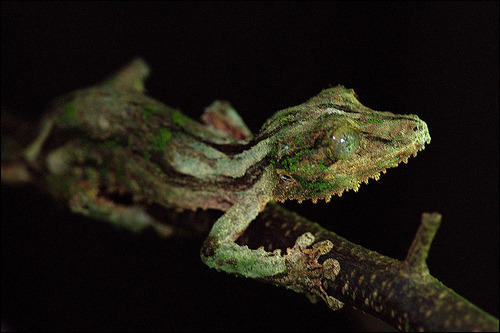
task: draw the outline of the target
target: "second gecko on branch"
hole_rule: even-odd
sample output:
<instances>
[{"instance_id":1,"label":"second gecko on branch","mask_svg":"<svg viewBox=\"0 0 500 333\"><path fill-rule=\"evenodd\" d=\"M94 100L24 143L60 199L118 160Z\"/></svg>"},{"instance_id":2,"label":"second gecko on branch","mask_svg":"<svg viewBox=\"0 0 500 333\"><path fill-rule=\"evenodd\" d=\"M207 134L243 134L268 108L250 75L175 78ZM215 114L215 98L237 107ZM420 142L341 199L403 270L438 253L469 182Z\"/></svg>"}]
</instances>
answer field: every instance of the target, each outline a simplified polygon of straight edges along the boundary
<instances>
[{"instance_id":1,"label":"second gecko on branch","mask_svg":"<svg viewBox=\"0 0 500 333\"><path fill-rule=\"evenodd\" d=\"M208 266L231 273L254 278L264 278L286 273L288 263L298 259L300 251L315 242L313 234L305 234L298 238L295 246L283 255L279 249L269 253L262 248L254 249L239 245L235 242L269 201L330 199L332 195L339 195L348 190L357 191L362 182L379 178L380 173L403 162L423 148L430 140L427 125L415 115L401 115L373 110L361 104L353 90L339 86L325 90L302 104L279 111L266 121L259 133L254 137L233 108L227 102L217 101L207 108L202 117L204 124L195 121L144 94L144 82L150 70L143 60L137 59L99 85L73 92L57 100L44 120L40 134L24 153L33 172L46 170L45 185L64 196L73 211L122 224L135 223L138 229L150 224L159 232L168 233L170 229L140 208L152 204L179 210L209 208L226 211L213 226L201 250L201 258ZM343 268L335 266L335 275Z\"/></svg>"}]
</instances>

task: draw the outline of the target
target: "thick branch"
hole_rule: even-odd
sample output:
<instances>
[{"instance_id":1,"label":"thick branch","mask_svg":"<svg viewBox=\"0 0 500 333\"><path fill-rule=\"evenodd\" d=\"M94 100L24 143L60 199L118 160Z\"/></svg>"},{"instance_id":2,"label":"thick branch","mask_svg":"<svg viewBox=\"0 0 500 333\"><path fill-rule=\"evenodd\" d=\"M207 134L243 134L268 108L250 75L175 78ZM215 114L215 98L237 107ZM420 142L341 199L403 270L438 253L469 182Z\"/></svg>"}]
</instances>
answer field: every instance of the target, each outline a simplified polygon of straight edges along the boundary
<instances>
[{"instance_id":1,"label":"thick branch","mask_svg":"<svg viewBox=\"0 0 500 333\"><path fill-rule=\"evenodd\" d=\"M389 324L404 330L473 331L494 331L499 329L499 320L486 313L462 297L430 275L425 264L425 260L433 235L437 229L439 214L424 214L422 224L408 255L421 266L425 266L426 274L419 270L414 274L412 269L408 270L408 260L402 262L379 254L352 243L312 222L275 204L270 204L254 223L246 236L249 244L259 243L257 234L274 235L268 238L269 242L286 244L286 239L292 239L303 232L309 232L315 235L315 244L327 241L331 243L331 250L317 257L317 263L324 265L329 259L334 260L340 268L338 275L333 279L331 274L318 274L313 261L302 274L294 273L302 278L292 282L282 283L282 279L269 279L269 282L285 286L321 297L328 303L328 295L371 314ZM317 281L305 287L302 282L306 276Z\"/></svg>"}]
</instances>

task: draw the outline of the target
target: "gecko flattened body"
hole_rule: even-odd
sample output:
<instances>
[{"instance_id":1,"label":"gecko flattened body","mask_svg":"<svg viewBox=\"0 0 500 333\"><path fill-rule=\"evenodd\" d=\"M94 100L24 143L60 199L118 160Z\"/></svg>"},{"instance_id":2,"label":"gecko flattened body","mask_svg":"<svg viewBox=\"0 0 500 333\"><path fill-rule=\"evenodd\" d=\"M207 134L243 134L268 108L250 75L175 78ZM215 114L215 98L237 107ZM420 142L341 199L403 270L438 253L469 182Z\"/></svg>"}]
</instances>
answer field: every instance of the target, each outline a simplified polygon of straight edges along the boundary
<instances>
[{"instance_id":1,"label":"gecko flattened body","mask_svg":"<svg viewBox=\"0 0 500 333\"><path fill-rule=\"evenodd\" d=\"M427 124L414 115L404 115L375 111L361 104L353 90L339 86L325 90L302 104L279 111L266 121L259 133L254 137L228 102L217 101L205 110L202 124L144 94L144 82L150 70L143 60L137 59L102 84L76 91L55 101L51 114L46 117L40 135L26 151L26 159L40 167L48 168L64 184L71 209L88 215L117 220L123 218L110 203L103 204L106 192L130 195L132 208L150 204L179 209L215 208L226 212L215 223L201 250L202 260L211 267L247 277L262 278L285 273L289 264L300 262L306 248L314 243L314 236L301 238L288 253L268 252L261 248L252 250L235 242L269 201L329 199L348 190L357 191L362 182L379 178L380 173L403 162L423 148L430 140ZM341 268L333 261L327 263L329 280L333 279ZM49 139L53 131L64 132L68 140L64 142ZM145 225L154 223L144 215Z\"/></svg>"}]
</instances>

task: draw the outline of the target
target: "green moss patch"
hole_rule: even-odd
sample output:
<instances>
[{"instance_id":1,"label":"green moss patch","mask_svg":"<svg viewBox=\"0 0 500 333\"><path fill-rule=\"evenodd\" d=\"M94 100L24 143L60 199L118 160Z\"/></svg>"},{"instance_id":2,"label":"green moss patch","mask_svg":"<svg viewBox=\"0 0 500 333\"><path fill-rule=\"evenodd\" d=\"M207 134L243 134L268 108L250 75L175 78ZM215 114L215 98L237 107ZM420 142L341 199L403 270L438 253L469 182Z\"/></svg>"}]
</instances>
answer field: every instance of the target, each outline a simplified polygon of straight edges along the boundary
<instances>
[{"instance_id":1,"label":"green moss patch","mask_svg":"<svg viewBox=\"0 0 500 333\"><path fill-rule=\"evenodd\" d=\"M158 135L154 136L153 139L152 145L152 149L156 151L160 151L165 152L168 146L169 141L171 140L173 135L171 131L166 128L162 128L164 129L160 129Z\"/></svg>"},{"instance_id":2,"label":"green moss patch","mask_svg":"<svg viewBox=\"0 0 500 333\"><path fill-rule=\"evenodd\" d=\"M152 105L148 105L143 108L142 117L144 121L150 120L149 119L149 118L159 112L157 107Z\"/></svg>"}]
</instances>

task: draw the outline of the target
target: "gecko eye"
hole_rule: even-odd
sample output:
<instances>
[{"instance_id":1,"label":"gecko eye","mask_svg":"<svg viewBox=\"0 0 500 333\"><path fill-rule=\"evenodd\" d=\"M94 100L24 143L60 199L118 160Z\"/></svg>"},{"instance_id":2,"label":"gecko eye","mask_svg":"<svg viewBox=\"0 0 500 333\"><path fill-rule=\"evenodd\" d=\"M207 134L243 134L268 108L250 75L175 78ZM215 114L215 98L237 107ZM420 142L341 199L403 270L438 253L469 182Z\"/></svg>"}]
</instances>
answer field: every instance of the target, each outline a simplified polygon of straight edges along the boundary
<instances>
[{"instance_id":1,"label":"gecko eye","mask_svg":"<svg viewBox=\"0 0 500 333\"><path fill-rule=\"evenodd\" d=\"M329 145L329 149L333 156L337 159L345 159L350 157L356 150L359 144L359 134L355 130L350 127L346 126L342 126L334 131L330 136Z\"/></svg>"}]
</instances>

